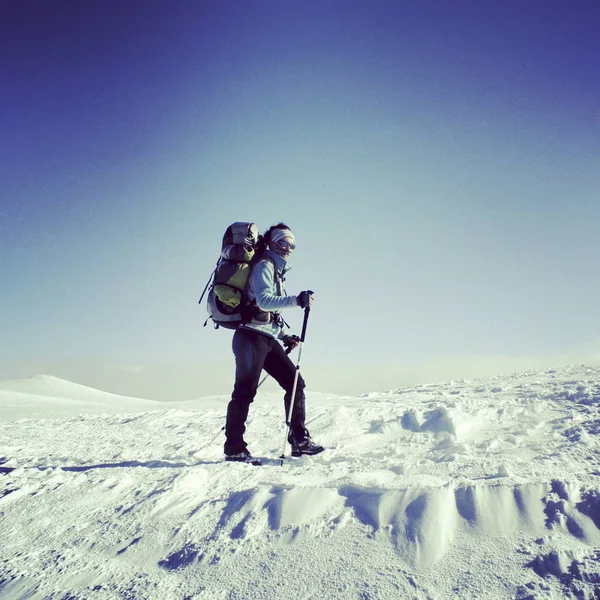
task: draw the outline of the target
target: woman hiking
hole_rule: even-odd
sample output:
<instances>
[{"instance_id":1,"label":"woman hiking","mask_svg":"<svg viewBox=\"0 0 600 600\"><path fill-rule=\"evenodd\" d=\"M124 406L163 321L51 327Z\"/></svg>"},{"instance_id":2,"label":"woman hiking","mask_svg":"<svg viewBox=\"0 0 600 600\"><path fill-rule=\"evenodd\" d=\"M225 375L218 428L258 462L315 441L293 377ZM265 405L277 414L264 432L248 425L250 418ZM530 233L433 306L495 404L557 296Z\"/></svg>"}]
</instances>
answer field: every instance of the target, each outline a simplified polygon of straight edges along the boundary
<instances>
[{"instance_id":1,"label":"woman hiking","mask_svg":"<svg viewBox=\"0 0 600 600\"><path fill-rule=\"evenodd\" d=\"M291 349L298 345L298 337L284 334L281 310L294 307L306 308L312 306L314 299L311 292L304 291L296 296L287 296L283 286L287 263L296 246L295 236L286 224L280 223L271 227L264 235L261 242L264 251L260 260L254 265L244 291L251 308L251 317L236 329L232 343L236 366L234 387L227 411L224 451L226 461L254 462L243 436L250 405L255 397L261 373L263 369L285 390L284 401L286 418L288 414L297 369L282 346ZM322 452L325 448L312 442L305 424L305 383L299 372L298 377L288 439L292 449L292 456L313 455Z\"/></svg>"}]
</instances>

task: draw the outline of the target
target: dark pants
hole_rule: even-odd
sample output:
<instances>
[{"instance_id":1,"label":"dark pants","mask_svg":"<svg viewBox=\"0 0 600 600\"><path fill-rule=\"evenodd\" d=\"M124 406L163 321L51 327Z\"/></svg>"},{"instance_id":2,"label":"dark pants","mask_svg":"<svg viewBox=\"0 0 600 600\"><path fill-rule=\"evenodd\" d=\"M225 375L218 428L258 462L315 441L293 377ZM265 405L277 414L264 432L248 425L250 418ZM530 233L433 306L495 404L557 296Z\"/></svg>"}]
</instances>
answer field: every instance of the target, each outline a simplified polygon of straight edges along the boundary
<instances>
[{"instance_id":1,"label":"dark pants","mask_svg":"<svg viewBox=\"0 0 600 600\"><path fill-rule=\"evenodd\" d=\"M235 382L232 396L227 409L225 454L234 454L244 451L247 446L243 438L249 407L254 399L263 368L285 390L284 401L286 420L288 415L296 368L279 342L270 336L244 329L238 329L233 336L232 346L236 363ZM305 397L304 393L305 383L299 372L293 410L289 427L300 440L304 437L305 425Z\"/></svg>"}]
</instances>

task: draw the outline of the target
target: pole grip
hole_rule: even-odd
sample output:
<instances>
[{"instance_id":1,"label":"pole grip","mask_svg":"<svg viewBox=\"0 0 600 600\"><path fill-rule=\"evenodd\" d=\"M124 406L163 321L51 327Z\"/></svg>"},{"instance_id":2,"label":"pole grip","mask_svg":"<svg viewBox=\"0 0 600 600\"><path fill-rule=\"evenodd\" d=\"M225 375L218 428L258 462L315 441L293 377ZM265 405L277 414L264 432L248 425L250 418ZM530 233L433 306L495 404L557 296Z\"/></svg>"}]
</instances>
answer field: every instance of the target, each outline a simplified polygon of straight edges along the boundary
<instances>
[{"instance_id":1,"label":"pole grip","mask_svg":"<svg viewBox=\"0 0 600 600\"><path fill-rule=\"evenodd\" d=\"M304 310L304 317L301 335L300 341L303 342L305 341L305 338L307 326L310 310L310 303ZM308 294L311 295L314 293L312 290L308 290Z\"/></svg>"}]
</instances>

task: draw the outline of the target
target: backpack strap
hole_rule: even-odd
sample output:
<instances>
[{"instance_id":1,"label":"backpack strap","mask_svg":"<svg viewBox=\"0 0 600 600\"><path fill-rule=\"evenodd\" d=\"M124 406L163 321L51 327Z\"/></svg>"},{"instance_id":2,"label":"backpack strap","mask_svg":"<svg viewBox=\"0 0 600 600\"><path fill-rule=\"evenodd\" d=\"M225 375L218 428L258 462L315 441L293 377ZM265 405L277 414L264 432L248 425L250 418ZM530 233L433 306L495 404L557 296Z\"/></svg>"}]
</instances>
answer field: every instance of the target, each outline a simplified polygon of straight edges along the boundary
<instances>
[{"instance_id":1,"label":"backpack strap","mask_svg":"<svg viewBox=\"0 0 600 600\"><path fill-rule=\"evenodd\" d=\"M260 322L265 323L276 322L281 328L284 324L288 326L280 315L276 315L274 312L260 310L255 299L249 303L245 303L245 308L243 308L241 312L242 318L242 324L246 324L256 318ZM282 277L278 272L276 264L272 258L265 256L257 257L256 263L260 262L261 259L271 263L273 265L274 277L278 295L282 295L282 285L281 287ZM242 297L245 297L244 292Z\"/></svg>"},{"instance_id":2,"label":"backpack strap","mask_svg":"<svg viewBox=\"0 0 600 600\"><path fill-rule=\"evenodd\" d=\"M198 303L201 304L204 297L212 281L214 281L214 278L221 259L219 258L217 261L215 268L209 278L200 298Z\"/></svg>"}]
</instances>

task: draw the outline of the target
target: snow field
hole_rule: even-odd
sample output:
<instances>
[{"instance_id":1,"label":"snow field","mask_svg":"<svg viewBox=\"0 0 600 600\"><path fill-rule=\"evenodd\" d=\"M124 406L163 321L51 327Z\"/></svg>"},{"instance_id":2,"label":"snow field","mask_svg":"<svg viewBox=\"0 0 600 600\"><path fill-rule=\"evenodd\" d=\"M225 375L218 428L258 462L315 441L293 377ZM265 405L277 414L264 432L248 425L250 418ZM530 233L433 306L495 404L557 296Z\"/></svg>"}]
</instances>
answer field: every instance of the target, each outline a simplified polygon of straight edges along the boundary
<instances>
[{"instance_id":1,"label":"snow field","mask_svg":"<svg viewBox=\"0 0 600 600\"><path fill-rule=\"evenodd\" d=\"M287 460L282 467L278 458L284 433L280 395L263 393L251 408L246 436L253 454L264 458L262 468L222 462L222 450L225 398L210 400L210 408L202 408L203 400L178 403L178 408L129 406L127 399L111 398L111 411L121 405L121 414L99 413L100 396L65 385L77 402L66 419L60 381L50 380L57 393L52 397L38 380L27 392L4 390L13 406L19 394L38 394L47 418L23 418L1 423L0 508L0 598L382 598L595 598L600 592L600 473L597 435L600 430L600 368L578 365L569 369L528 373L482 381L458 381L351 397L308 393L309 428L314 438L328 448L322 455Z\"/></svg>"}]
</instances>

